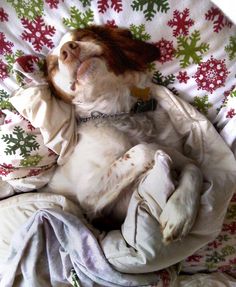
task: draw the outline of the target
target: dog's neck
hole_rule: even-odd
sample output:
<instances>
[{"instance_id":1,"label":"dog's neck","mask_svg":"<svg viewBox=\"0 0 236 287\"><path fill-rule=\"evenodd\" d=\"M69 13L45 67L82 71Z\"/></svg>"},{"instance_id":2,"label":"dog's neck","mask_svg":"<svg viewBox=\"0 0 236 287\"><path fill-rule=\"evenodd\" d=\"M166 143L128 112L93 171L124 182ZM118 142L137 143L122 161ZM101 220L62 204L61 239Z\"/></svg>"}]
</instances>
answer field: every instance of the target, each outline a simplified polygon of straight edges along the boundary
<instances>
[{"instance_id":1,"label":"dog's neck","mask_svg":"<svg viewBox=\"0 0 236 287\"><path fill-rule=\"evenodd\" d=\"M145 88L149 86L151 79L149 75L145 73L136 72L130 73L120 76L114 76L110 75L106 78L99 81L95 81L92 85L86 85L86 89L83 85L78 93L78 96L74 99L73 103L75 104L76 108L77 115L81 117L86 117L90 116L92 112L96 111L107 114L113 114L125 112L129 112L134 105L138 98L132 95L131 89L135 86L141 88Z\"/></svg>"}]
</instances>

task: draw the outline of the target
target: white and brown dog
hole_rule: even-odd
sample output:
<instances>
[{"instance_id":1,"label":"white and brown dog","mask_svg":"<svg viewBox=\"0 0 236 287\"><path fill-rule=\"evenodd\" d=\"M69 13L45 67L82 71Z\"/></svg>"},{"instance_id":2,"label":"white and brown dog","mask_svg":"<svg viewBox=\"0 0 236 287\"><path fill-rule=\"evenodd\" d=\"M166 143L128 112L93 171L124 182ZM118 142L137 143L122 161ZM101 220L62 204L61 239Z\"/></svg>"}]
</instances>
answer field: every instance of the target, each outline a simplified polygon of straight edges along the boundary
<instances>
[{"instance_id":1,"label":"white and brown dog","mask_svg":"<svg viewBox=\"0 0 236 287\"><path fill-rule=\"evenodd\" d=\"M180 181L174 194L169 198L159 220L163 230L164 243L182 237L188 233L194 222L198 210L202 178L200 170L193 162L175 150L181 145L177 132L171 126L170 121L165 111L158 106L154 112L148 112L137 114L130 112L136 108L137 98L130 96L135 87L150 88L154 86L146 72L148 64L159 58L159 50L152 44L133 39L131 33L126 29L92 26L87 28L70 32L63 37L58 47L53 50L47 57L47 63L48 79L57 95L62 99L75 105L80 123L78 131L79 135L79 142L70 158L66 164L57 168L50 184L52 190L78 200L82 207L91 219L101 216L108 216L111 220L122 222L126 214L130 198L137 183L154 164L156 151L162 149L172 158L173 166L180 174ZM163 132L171 148L161 148ZM98 116L94 116L95 111Z\"/></svg>"}]
</instances>

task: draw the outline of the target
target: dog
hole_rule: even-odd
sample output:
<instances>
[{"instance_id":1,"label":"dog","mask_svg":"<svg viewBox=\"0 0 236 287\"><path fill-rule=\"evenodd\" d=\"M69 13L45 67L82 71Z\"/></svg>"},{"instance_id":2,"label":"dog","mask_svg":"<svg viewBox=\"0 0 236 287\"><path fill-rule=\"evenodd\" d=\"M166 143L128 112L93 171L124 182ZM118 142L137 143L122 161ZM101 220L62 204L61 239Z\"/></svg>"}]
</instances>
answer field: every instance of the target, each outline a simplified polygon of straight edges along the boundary
<instances>
[{"instance_id":1,"label":"dog","mask_svg":"<svg viewBox=\"0 0 236 287\"><path fill-rule=\"evenodd\" d=\"M144 42L133 38L129 30L121 28L114 28L96 25L72 31L65 34L58 46L47 55L46 60L48 82L54 91L55 95L64 101L74 105L78 116L78 125L79 141L68 161L63 165L58 167L49 185L51 191L65 195L73 200L78 201L90 220L102 217L121 224L125 218L131 196L138 183L153 166L156 152L161 150L170 156L173 167L180 175L180 182L172 196L168 199L160 218L163 235L163 239L165 243L182 238L189 232L195 220L198 211L202 179L201 171L194 162L177 151L181 146L178 134L171 125L168 115L158 104L147 95L154 85L147 71L148 65L160 57L160 50L153 44ZM142 99L137 100L136 96L131 95L135 89ZM163 138L165 143L169 147L163 146Z\"/></svg>"}]
</instances>

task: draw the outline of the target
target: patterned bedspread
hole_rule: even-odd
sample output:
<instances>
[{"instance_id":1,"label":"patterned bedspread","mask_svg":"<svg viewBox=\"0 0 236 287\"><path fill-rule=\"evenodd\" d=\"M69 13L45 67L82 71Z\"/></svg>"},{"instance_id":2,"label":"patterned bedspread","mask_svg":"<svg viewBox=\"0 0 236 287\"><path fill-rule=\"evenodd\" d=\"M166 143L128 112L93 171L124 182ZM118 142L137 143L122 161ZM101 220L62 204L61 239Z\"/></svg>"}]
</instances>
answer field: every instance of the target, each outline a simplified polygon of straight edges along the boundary
<instances>
[{"instance_id":1,"label":"patterned bedspread","mask_svg":"<svg viewBox=\"0 0 236 287\"><path fill-rule=\"evenodd\" d=\"M34 177L46 172L53 166L57 159L57 155L44 146L39 130L34 128L29 122L16 112L8 100L12 92L20 86L31 81L21 73L13 68L16 61L35 80L43 67L44 56L57 44L63 34L69 29L83 27L92 23L113 26L122 26L130 29L135 38L153 42L161 49L161 59L149 66L153 76L154 83L166 86L172 91L192 104L215 124L221 134L236 154L236 132L235 128L236 122L236 64L236 28L224 15L220 10L209 1L200 1L186 0L182 1L170 0L151 1L139 0L37 0L27 1L2 0L0 5L0 175L3 180L13 180L19 178ZM234 238L236 233L235 197L229 208L222 232L216 240L185 261L183 265L183 271L217 270L234 272L236 268L236 247Z\"/></svg>"}]
</instances>

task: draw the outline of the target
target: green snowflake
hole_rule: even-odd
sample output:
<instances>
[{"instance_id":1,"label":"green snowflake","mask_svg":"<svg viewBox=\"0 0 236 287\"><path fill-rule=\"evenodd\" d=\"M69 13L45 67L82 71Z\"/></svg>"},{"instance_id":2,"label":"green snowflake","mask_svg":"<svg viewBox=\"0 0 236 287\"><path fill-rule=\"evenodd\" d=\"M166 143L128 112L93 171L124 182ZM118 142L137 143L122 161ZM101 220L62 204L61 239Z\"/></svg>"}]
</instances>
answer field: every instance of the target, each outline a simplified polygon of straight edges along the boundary
<instances>
[{"instance_id":1,"label":"green snowflake","mask_svg":"<svg viewBox=\"0 0 236 287\"><path fill-rule=\"evenodd\" d=\"M29 156L20 161L21 166L28 167L37 166L40 161L41 161L43 157L37 154L38 155L30 156Z\"/></svg>"},{"instance_id":2,"label":"green snowflake","mask_svg":"<svg viewBox=\"0 0 236 287\"><path fill-rule=\"evenodd\" d=\"M8 72L11 73L13 72L13 66L17 58L18 58L24 55L24 52L20 50L17 50L15 53L11 54L7 54L5 57L6 61L8 65Z\"/></svg>"},{"instance_id":3,"label":"green snowflake","mask_svg":"<svg viewBox=\"0 0 236 287\"><path fill-rule=\"evenodd\" d=\"M14 108L10 102L9 103L9 99L10 95L7 92L2 89L0 91L0 109L5 110L3 109L14 110Z\"/></svg>"},{"instance_id":4,"label":"green snowflake","mask_svg":"<svg viewBox=\"0 0 236 287\"><path fill-rule=\"evenodd\" d=\"M148 63L147 68L149 72L154 72L156 70L156 66L154 62L150 63Z\"/></svg>"},{"instance_id":5,"label":"green snowflake","mask_svg":"<svg viewBox=\"0 0 236 287\"><path fill-rule=\"evenodd\" d=\"M231 90L230 97L236 97L236 89L232 91Z\"/></svg>"},{"instance_id":6,"label":"green snowflake","mask_svg":"<svg viewBox=\"0 0 236 287\"><path fill-rule=\"evenodd\" d=\"M224 255L216 251L214 251L211 255L207 257L206 262L211 263L216 263L214 264L225 261Z\"/></svg>"},{"instance_id":7,"label":"green snowflake","mask_svg":"<svg viewBox=\"0 0 236 287\"><path fill-rule=\"evenodd\" d=\"M228 235L229 234L224 234L226 235L219 235L216 239L221 242L226 241L228 241L230 239Z\"/></svg>"},{"instance_id":8,"label":"green snowflake","mask_svg":"<svg viewBox=\"0 0 236 287\"><path fill-rule=\"evenodd\" d=\"M73 287L80 287L81 285L79 283L79 279L74 269L72 269L71 274L72 279L72 283Z\"/></svg>"},{"instance_id":9,"label":"green snowflake","mask_svg":"<svg viewBox=\"0 0 236 287\"><path fill-rule=\"evenodd\" d=\"M130 30L133 36L133 38L144 41L147 41L151 39L151 38L150 34L146 33L145 29L145 25L144 24L138 25L131 24L130 26Z\"/></svg>"},{"instance_id":10,"label":"green snowflake","mask_svg":"<svg viewBox=\"0 0 236 287\"><path fill-rule=\"evenodd\" d=\"M157 12L163 12L168 13L166 12L170 9L169 5L168 0L134 0L131 5L132 9L136 11L143 11L146 20L151 21ZM143 7L146 6L146 8Z\"/></svg>"},{"instance_id":11,"label":"green snowflake","mask_svg":"<svg viewBox=\"0 0 236 287\"><path fill-rule=\"evenodd\" d=\"M15 73L15 77L16 81L19 86L23 86L24 84L25 77L22 73L18 71L14 71Z\"/></svg>"},{"instance_id":12,"label":"green snowflake","mask_svg":"<svg viewBox=\"0 0 236 287\"><path fill-rule=\"evenodd\" d=\"M43 0L7 0L7 2L11 4L14 8L15 9L18 16L18 18L26 18L32 20L37 17L43 15L43 6L44 4Z\"/></svg>"},{"instance_id":13,"label":"green snowflake","mask_svg":"<svg viewBox=\"0 0 236 287\"><path fill-rule=\"evenodd\" d=\"M165 76L163 76L163 74L161 72L157 71L153 74L153 80L152 78L153 83L167 87L171 91L176 95L178 95L178 91L173 87L169 87L169 85L173 84L175 81L175 76L172 74Z\"/></svg>"},{"instance_id":14,"label":"green snowflake","mask_svg":"<svg viewBox=\"0 0 236 287\"><path fill-rule=\"evenodd\" d=\"M8 100L10 96L5 90L1 89L0 92L0 102L3 101Z\"/></svg>"},{"instance_id":15,"label":"green snowflake","mask_svg":"<svg viewBox=\"0 0 236 287\"><path fill-rule=\"evenodd\" d=\"M236 58L236 36L231 36L229 40L229 44L225 47L225 50L228 54L230 60L234 60L232 59Z\"/></svg>"},{"instance_id":16,"label":"green snowflake","mask_svg":"<svg viewBox=\"0 0 236 287\"><path fill-rule=\"evenodd\" d=\"M232 246L226 245L228 246L226 246L221 250L222 256L226 256L224 257L234 254L236 252L235 248Z\"/></svg>"},{"instance_id":17,"label":"green snowflake","mask_svg":"<svg viewBox=\"0 0 236 287\"><path fill-rule=\"evenodd\" d=\"M208 109L212 107L213 106L208 100L208 95L206 95L202 97L195 96L197 97L194 97L193 107L194 106L195 106L199 112L200 112L206 115L208 114Z\"/></svg>"},{"instance_id":18,"label":"green snowflake","mask_svg":"<svg viewBox=\"0 0 236 287\"><path fill-rule=\"evenodd\" d=\"M7 147L4 151L6 155L11 155L16 154L16 150L20 150L20 155L24 157L24 158L28 156L29 156L31 151L39 149L39 145L36 140L36 136L31 134L26 133L20 126L15 126L15 127L12 134L6 134L2 136L3 141L7 143Z\"/></svg>"},{"instance_id":19,"label":"green snowflake","mask_svg":"<svg viewBox=\"0 0 236 287\"><path fill-rule=\"evenodd\" d=\"M217 270L217 264L213 262L206 262L205 264L206 268L208 271L212 271Z\"/></svg>"},{"instance_id":20,"label":"green snowflake","mask_svg":"<svg viewBox=\"0 0 236 287\"><path fill-rule=\"evenodd\" d=\"M81 4L82 2L83 7L90 6L91 4L91 0L80 0Z\"/></svg>"},{"instance_id":21,"label":"green snowflake","mask_svg":"<svg viewBox=\"0 0 236 287\"><path fill-rule=\"evenodd\" d=\"M156 84L158 84L166 87L171 84L173 84L175 80L175 76L172 74L171 74L167 76L163 76L162 72L156 71L153 76L153 82Z\"/></svg>"},{"instance_id":22,"label":"green snowflake","mask_svg":"<svg viewBox=\"0 0 236 287\"><path fill-rule=\"evenodd\" d=\"M202 59L202 54L207 51L209 50L209 44L205 43L198 43L200 39L200 32L196 30L189 36L178 36L177 41L178 47L175 54L177 58L182 58L180 61L180 65L183 69L184 68L188 66L192 63L199 64ZM192 61L189 60L193 59L192 60Z\"/></svg>"},{"instance_id":23,"label":"green snowflake","mask_svg":"<svg viewBox=\"0 0 236 287\"><path fill-rule=\"evenodd\" d=\"M70 8L70 12L71 16L68 20L68 18L63 18L63 24L68 27L77 29L78 28L83 28L87 27L90 23L91 22L93 22L94 18L93 10L89 9L83 13L78 10L75 6L73 6Z\"/></svg>"},{"instance_id":24,"label":"green snowflake","mask_svg":"<svg viewBox=\"0 0 236 287\"><path fill-rule=\"evenodd\" d=\"M233 205L229 207L227 211L226 218L232 220L232 219L236 219L236 205Z\"/></svg>"}]
</instances>

